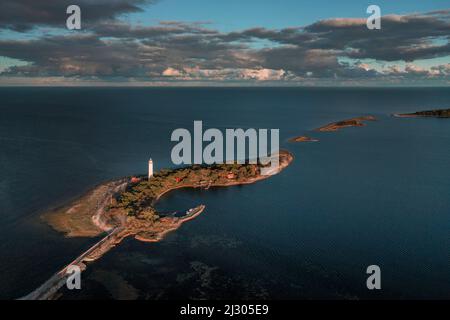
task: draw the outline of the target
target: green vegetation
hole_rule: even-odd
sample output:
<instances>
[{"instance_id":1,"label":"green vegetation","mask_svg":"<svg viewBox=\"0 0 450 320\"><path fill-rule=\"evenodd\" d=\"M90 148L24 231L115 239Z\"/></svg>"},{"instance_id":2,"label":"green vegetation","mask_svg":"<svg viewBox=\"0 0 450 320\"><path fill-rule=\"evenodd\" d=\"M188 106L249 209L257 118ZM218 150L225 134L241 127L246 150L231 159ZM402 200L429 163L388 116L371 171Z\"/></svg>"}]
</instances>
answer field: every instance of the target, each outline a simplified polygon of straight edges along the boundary
<instances>
[{"instance_id":1,"label":"green vegetation","mask_svg":"<svg viewBox=\"0 0 450 320\"><path fill-rule=\"evenodd\" d=\"M259 165L253 164L216 164L218 165L206 166L194 165L190 167L181 168L172 170L163 169L148 181L145 177L141 177L141 181L133 184L129 184L126 190L116 197L115 202L109 207L112 209L121 209L126 211L129 216L147 220L155 220L159 218L153 205L158 196L167 191L174 188L185 187L209 187L209 186L230 184L232 182L243 182L249 179L257 177L260 171Z\"/></svg>"},{"instance_id":2,"label":"green vegetation","mask_svg":"<svg viewBox=\"0 0 450 320\"><path fill-rule=\"evenodd\" d=\"M359 121L355 120L351 119L353 120L345 120L336 122L335 126L357 126L362 124Z\"/></svg>"},{"instance_id":3,"label":"green vegetation","mask_svg":"<svg viewBox=\"0 0 450 320\"><path fill-rule=\"evenodd\" d=\"M422 111L414 113L414 115L423 116L427 116L445 118L449 118L450 116L450 109L442 109L440 110L436 110Z\"/></svg>"}]
</instances>

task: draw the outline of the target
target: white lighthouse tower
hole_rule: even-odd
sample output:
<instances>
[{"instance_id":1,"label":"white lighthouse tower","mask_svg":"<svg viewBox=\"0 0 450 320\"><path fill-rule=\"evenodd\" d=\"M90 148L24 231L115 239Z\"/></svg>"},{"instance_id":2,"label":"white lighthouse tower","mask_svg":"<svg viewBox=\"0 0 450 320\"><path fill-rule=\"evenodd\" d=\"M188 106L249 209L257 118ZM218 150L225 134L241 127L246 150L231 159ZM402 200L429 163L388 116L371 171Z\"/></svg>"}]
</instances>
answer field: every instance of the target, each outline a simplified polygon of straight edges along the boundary
<instances>
[{"instance_id":1,"label":"white lighthouse tower","mask_svg":"<svg viewBox=\"0 0 450 320\"><path fill-rule=\"evenodd\" d=\"M148 180L152 179L150 178L153 177L153 162L151 158L150 159L148 162Z\"/></svg>"}]
</instances>

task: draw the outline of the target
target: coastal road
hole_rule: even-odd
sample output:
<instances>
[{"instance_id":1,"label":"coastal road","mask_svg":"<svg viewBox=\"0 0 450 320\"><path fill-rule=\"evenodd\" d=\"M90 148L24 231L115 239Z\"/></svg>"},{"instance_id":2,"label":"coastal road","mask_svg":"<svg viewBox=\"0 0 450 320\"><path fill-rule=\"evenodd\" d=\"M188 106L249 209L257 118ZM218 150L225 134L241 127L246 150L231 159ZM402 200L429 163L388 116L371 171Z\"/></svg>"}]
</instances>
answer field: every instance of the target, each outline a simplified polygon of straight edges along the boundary
<instances>
[{"instance_id":1,"label":"coastal road","mask_svg":"<svg viewBox=\"0 0 450 320\"><path fill-rule=\"evenodd\" d=\"M122 227L116 227L110 231L107 235L79 256L69 264L55 274L41 286L29 294L19 299L22 300L49 300L53 299L55 295L66 283L71 273L67 273L68 268L71 266L78 266L82 272L86 268L84 262L89 262L97 259L109 250L113 246L114 246L117 240L116 236L125 229Z\"/></svg>"}]
</instances>

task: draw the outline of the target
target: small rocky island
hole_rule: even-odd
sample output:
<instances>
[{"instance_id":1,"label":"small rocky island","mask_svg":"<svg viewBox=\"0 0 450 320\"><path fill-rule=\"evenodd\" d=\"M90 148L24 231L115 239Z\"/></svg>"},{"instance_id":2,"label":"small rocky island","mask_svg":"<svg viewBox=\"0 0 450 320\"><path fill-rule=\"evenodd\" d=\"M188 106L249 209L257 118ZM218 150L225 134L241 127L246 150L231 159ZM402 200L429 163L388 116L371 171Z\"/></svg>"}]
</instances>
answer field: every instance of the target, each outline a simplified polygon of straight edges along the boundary
<instances>
[{"instance_id":1,"label":"small rocky island","mask_svg":"<svg viewBox=\"0 0 450 320\"><path fill-rule=\"evenodd\" d=\"M396 114L393 116L406 118L413 117L425 117L444 118L450 118L450 109L435 109L437 110L419 111L414 113L404 114Z\"/></svg>"},{"instance_id":2,"label":"small rocky island","mask_svg":"<svg viewBox=\"0 0 450 320\"><path fill-rule=\"evenodd\" d=\"M308 137L310 136L299 136L297 137L296 137L289 139L289 142L295 143L306 142L318 142L319 140L319 139Z\"/></svg>"},{"instance_id":3,"label":"small rocky island","mask_svg":"<svg viewBox=\"0 0 450 320\"><path fill-rule=\"evenodd\" d=\"M376 121L376 118L373 116L361 116L363 117L358 117L340 121L328 124L328 125L321 127L315 130L322 132L332 132L337 131L343 128L350 127L358 127L365 126L365 121Z\"/></svg>"}]
</instances>

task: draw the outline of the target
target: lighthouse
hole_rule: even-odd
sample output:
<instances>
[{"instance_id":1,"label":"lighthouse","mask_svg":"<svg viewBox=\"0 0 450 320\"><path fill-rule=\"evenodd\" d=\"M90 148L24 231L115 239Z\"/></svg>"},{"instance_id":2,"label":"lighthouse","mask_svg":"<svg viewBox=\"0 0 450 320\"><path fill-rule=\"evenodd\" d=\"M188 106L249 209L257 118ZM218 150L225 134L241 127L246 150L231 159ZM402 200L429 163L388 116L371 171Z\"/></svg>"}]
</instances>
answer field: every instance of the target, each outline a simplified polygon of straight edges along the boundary
<instances>
[{"instance_id":1,"label":"lighthouse","mask_svg":"<svg viewBox=\"0 0 450 320\"><path fill-rule=\"evenodd\" d=\"M148 162L148 180L152 179L150 178L153 177L153 162L151 158L150 159Z\"/></svg>"}]
</instances>

